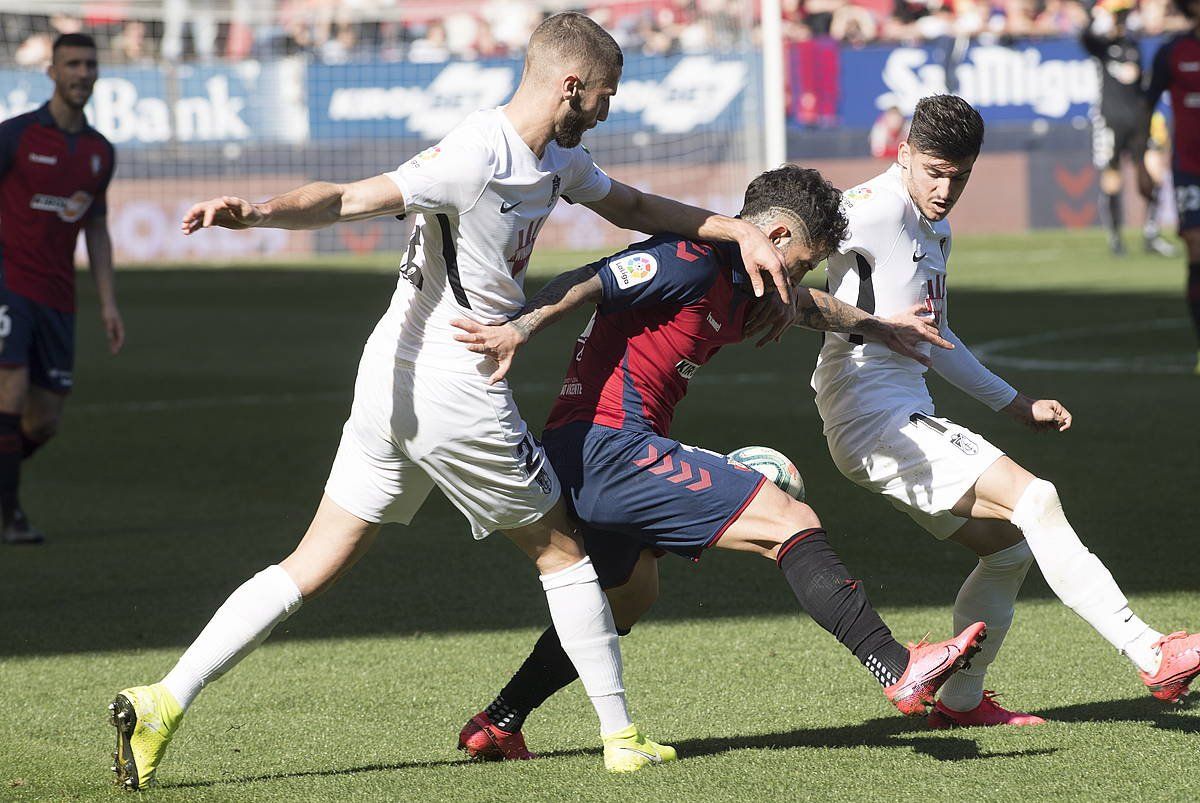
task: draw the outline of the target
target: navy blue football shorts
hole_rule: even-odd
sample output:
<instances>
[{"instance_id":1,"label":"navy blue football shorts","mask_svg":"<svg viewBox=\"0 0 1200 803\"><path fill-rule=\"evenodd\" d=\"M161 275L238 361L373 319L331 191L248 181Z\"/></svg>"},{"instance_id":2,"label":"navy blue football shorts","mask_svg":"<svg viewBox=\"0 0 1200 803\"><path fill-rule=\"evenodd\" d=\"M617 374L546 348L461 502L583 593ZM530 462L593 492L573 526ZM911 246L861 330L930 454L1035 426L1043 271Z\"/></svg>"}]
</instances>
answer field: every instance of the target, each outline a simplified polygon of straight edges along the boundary
<instances>
[{"instance_id":1,"label":"navy blue football shorts","mask_svg":"<svg viewBox=\"0 0 1200 803\"><path fill-rule=\"evenodd\" d=\"M1190 229L1200 228L1200 175L1174 170L1173 177L1180 232Z\"/></svg>"},{"instance_id":2,"label":"navy blue football shorts","mask_svg":"<svg viewBox=\"0 0 1200 803\"><path fill-rule=\"evenodd\" d=\"M69 393L73 383L74 342L75 314L51 308L4 288L0 288L0 367L28 367L30 383L57 393Z\"/></svg>"},{"instance_id":3,"label":"navy blue football shorts","mask_svg":"<svg viewBox=\"0 0 1200 803\"><path fill-rule=\"evenodd\" d=\"M644 548L659 549L697 560L703 551L714 544L750 503L766 479L763 475L732 462L724 455L693 447L649 431L616 429L587 422L577 422L543 432L543 447L561 483L568 509L583 525L584 543L605 589L625 583Z\"/></svg>"}]
</instances>

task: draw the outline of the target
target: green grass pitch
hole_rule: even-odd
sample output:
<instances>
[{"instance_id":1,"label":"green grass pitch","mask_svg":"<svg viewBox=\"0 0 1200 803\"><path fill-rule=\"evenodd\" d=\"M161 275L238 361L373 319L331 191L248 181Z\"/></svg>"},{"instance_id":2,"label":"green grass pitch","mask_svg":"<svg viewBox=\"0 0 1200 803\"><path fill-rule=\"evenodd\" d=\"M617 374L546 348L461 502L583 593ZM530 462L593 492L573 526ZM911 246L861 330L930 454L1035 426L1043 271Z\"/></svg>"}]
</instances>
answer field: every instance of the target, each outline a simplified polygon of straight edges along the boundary
<instances>
[{"instance_id":1,"label":"green grass pitch","mask_svg":"<svg viewBox=\"0 0 1200 803\"><path fill-rule=\"evenodd\" d=\"M1007 704L1051 719L1043 728L936 732L898 716L854 658L802 614L773 566L759 558L715 552L698 565L664 558L661 601L624 644L628 686L637 721L679 748L681 762L622 778L603 772L594 717L578 685L557 696L526 725L538 762L474 765L453 749L460 725L488 701L523 657L548 618L533 570L503 538L474 543L458 513L435 494L410 528L387 527L371 554L334 591L302 608L263 648L198 698L161 769L154 800L630 800L1195 800L1200 769L1200 710L1152 701L1129 664L1051 595L1036 571L1026 584L1013 629L988 682ZM23 499L32 519L50 538L41 548L0 547L0 800L113 800L105 706L118 688L159 679L232 589L291 549L315 507L346 414L360 345L389 301L393 259L360 265L313 264L302 270L132 270L119 277L130 342L118 359L104 353L88 279L82 276L77 385L60 438L25 468ZM1142 617L1161 629L1200 628L1200 565L1196 557L1200 378L1189 373L1197 355L1182 296L1183 259L1108 258L1098 231L960 239L951 260L949 312L957 332L1022 390L1064 401L1077 419L1067 435L1033 435L932 379L940 412L983 432L1030 469L1056 482L1077 530L1113 571ZM771 348L732 347L700 371L676 418L676 437L714 450L768 444L794 459L832 539L901 639L948 635L954 594L973 562L961 548L936 543L888 505L840 478L828 457L807 383L819 336L799 329ZM525 417L536 426L545 419L582 317L544 333L522 356L513 379ZM536 278L581 262L579 255L544 254Z\"/></svg>"}]
</instances>

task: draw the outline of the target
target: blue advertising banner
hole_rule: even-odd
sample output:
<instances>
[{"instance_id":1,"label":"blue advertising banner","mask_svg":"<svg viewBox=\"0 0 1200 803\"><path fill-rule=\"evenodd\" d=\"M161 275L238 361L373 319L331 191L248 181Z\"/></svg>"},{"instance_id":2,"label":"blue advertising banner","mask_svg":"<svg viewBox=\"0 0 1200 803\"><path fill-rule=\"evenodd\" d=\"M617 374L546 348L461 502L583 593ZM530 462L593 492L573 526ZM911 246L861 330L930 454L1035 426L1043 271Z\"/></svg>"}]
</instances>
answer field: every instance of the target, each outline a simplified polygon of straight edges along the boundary
<instances>
[{"instance_id":1,"label":"blue advertising banner","mask_svg":"<svg viewBox=\"0 0 1200 803\"><path fill-rule=\"evenodd\" d=\"M522 65L517 59L434 64L378 63L309 66L307 76L310 136L315 140L347 140L368 137L415 137L438 140L471 111L504 103L516 88ZM756 74L755 55L750 59L713 55L691 55L666 58L628 57L605 129L609 132L645 131L662 134L681 134L739 125L744 94Z\"/></svg>"},{"instance_id":2,"label":"blue advertising banner","mask_svg":"<svg viewBox=\"0 0 1200 803\"><path fill-rule=\"evenodd\" d=\"M839 91L837 122L848 127L869 128L881 111L894 105L908 115L922 96L951 91L974 104L988 121L1065 121L1086 115L1099 89L1099 76L1095 62L1075 39L1057 39L1001 45L970 45L950 74L946 68L952 48L935 44L918 47L875 46L841 50L838 72ZM1148 63L1159 43L1158 38L1143 41L1143 55Z\"/></svg>"},{"instance_id":3,"label":"blue advertising banner","mask_svg":"<svg viewBox=\"0 0 1200 803\"><path fill-rule=\"evenodd\" d=\"M169 143L234 143L261 140L293 142L305 139L307 122L299 93L300 77L293 64L281 63L265 65L252 62L235 66L179 67L169 71L152 67L103 67L86 111L90 123L115 144L124 147L151 146ZM44 72L28 70L0 69L0 118L4 119L40 106L51 94L54 86ZM298 88L295 92L283 91L289 79Z\"/></svg>"}]
</instances>

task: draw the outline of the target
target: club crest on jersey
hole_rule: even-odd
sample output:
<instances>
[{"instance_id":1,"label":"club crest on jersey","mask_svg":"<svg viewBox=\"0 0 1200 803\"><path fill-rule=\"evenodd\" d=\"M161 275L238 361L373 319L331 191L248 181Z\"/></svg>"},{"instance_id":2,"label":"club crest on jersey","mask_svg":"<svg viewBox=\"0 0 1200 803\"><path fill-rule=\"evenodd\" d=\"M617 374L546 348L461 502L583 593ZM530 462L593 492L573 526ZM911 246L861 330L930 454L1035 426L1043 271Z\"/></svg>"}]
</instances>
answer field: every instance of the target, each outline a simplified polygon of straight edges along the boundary
<instances>
[{"instance_id":1,"label":"club crest on jersey","mask_svg":"<svg viewBox=\"0 0 1200 803\"><path fill-rule=\"evenodd\" d=\"M99 175L101 168L101 159L99 155L93 154L91 157L91 169L94 176Z\"/></svg>"},{"instance_id":2,"label":"club crest on jersey","mask_svg":"<svg viewBox=\"0 0 1200 803\"><path fill-rule=\"evenodd\" d=\"M951 444L968 456L975 456L978 452L978 447L972 440L961 433L955 433L950 439Z\"/></svg>"},{"instance_id":3,"label":"club crest on jersey","mask_svg":"<svg viewBox=\"0 0 1200 803\"><path fill-rule=\"evenodd\" d=\"M693 378L699 367L699 365L686 359L682 359L674 366L679 375L686 380Z\"/></svg>"},{"instance_id":4,"label":"club crest on jersey","mask_svg":"<svg viewBox=\"0 0 1200 803\"><path fill-rule=\"evenodd\" d=\"M639 252L609 261L608 267L614 276L620 288L625 289L647 282L656 274L658 265L656 259L651 253Z\"/></svg>"}]
</instances>

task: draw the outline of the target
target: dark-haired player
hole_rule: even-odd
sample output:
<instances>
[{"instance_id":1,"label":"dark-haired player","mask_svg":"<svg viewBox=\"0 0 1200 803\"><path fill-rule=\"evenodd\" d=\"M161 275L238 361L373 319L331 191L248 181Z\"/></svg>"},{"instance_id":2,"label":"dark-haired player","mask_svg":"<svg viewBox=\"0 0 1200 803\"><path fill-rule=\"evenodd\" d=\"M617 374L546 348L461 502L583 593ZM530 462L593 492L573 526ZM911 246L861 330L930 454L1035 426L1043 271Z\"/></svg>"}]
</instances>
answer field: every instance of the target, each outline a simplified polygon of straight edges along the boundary
<instances>
[{"instance_id":1,"label":"dark-haired player","mask_svg":"<svg viewBox=\"0 0 1200 803\"><path fill-rule=\"evenodd\" d=\"M98 292L102 319L111 353L118 353L124 341L124 329L116 300L112 254L106 215L106 192L114 169L115 153L111 144L87 123L83 110L92 93L98 70L95 42L85 34L63 34L54 41L48 75L55 84L52 98L38 109L0 123L0 244L4 287L0 291L0 512L4 524L0 537L6 543L40 543L43 536L30 525L17 500L21 464L56 433L71 386L74 357L75 289L74 251L80 229L84 232L91 270Z\"/></svg>"},{"instance_id":2,"label":"dark-haired player","mask_svg":"<svg viewBox=\"0 0 1200 803\"><path fill-rule=\"evenodd\" d=\"M1186 245L1188 265L1187 298L1197 338L1200 342L1200 0L1175 0L1179 9L1193 24L1192 30L1171 39L1156 52L1147 90L1146 126L1151 114L1164 90L1169 92L1174 125L1173 142L1173 176L1179 221L1179 232ZM1194 371L1200 376L1200 351Z\"/></svg>"},{"instance_id":3,"label":"dark-haired player","mask_svg":"<svg viewBox=\"0 0 1200 803\"><path fill-rule=\"evenodd\" d=\"M956 624L986 621L990 638L969 669L949 679L929 720L931 726L1040 724L1040 717L1005 710L984 689L984 676L1012 622L1015 597L1030 566L1035 560L1055 594L1134 664L1154 697L1177 701L1200 670L1200 635L1158 633L1135 615L1105 565L1083 545L1068 521L1054 485L1031 474L981 436L945 418L938 418L924 378L927 365L851 335L827 335L812 380L830 451L839 470L855 483L883 495L939 540L954 540L979 556L979 563L960 590L953 610ZM953 349L935 349L928 354L932 369L968 395L1034 429L1066 431L1072 416L1059 402L1022 395L981 364L951 329L947 317L947 269L952 236L947 218L965 188L982 145L985 124L976 110L960 98L943 94L919 101L895 166L845 194L850 235L828 262L829 290L837 298L883 317L921 304Z\"/></svg>"},{"instance_id":4,"label":"dark-haired player","mask_svg":"<svg viewBox=\"0 0 1200 803\"><path fill-rule=\"evenodd\" d=\"M1128 20L1136 5L1135 0L1104 0L1093 7L1091 21L1080 37L1085 50L1096 59L1099 76L1100 91L1092 112L1094 164L1100 172L1101 216L1109 231L1109 248L1115 255L1126 253L1121 234L1122 218L1122 179L1120 169L1122 157L1127 155L1139 177L1139 184L1148 191L1143 236L1145 251L1173 257L1176 249L1161 236L1158 224L1158 191L1145 164L1149 136L1141 118L1142 70L1140 41L1129 28Z\"/></svg>"},{"instance_id":5,"label":"dark-haired player","mask_svg":"<svg viewBox=\"0 0 1200 803\"><path fill-rule=\"evenodd\" d=\"M564 487L571 512L582 524L586 545L612 603L618 627L628 630L658 596L654 548L698 560L705 549L715 547L750 552L775 561L803 608L854 653L884 687L887 698L906 714L924 713L939 685L977 648L984 626L967 626L956 640L907 648L897 642L832 549L814 511L723 455L680 443L669 436L670 423L691 379L724 345L741 342L752 296L737 252L727 246L670 236L654 238L553 280L522 315L505 325L486 327L460 320L469 348L498 359L502 377L516 349L534 333L567 311L591 303L597 310L577 342L560 394L542 436L546 452ZM839 209L840 194L815 171L791 165L761 175L749 184L741 217L758 225L778 247L795 280L820 262L839 242L847 224ZM476 758L530 758L520 730L527 714L576 677L552 627L543 633L527 660L488 708L470 720L460 735L460 746ZM941 342L927 322L910 312L893 321L883 321L817 291L796 290L801 321L810 328L853 332L872 337L917 358L916 343Z\"/></svg>"}]
</instances>

